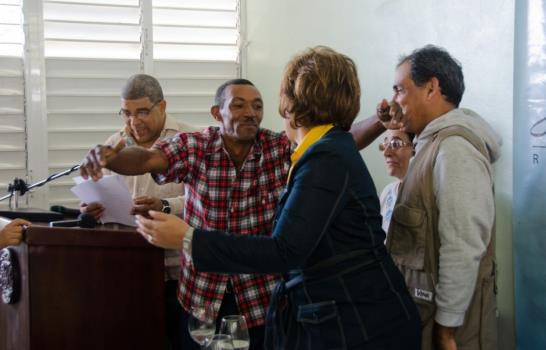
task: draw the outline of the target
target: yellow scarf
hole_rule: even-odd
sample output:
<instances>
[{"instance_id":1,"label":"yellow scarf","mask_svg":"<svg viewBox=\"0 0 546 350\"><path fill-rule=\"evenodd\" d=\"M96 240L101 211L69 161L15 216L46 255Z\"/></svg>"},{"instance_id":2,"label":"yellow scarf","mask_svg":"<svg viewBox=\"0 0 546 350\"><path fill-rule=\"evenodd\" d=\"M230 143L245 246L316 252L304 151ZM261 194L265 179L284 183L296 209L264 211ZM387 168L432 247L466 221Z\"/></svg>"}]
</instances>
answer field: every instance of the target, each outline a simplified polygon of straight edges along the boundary
<instances>
[{"instance_id":1,"label":"yellow scarf","mask_svg":"<svg viewBox=\"0 0 546 350\"><path fill-rule=\"evenodd\" d=\"M291 161L292 163L289 172L287 182L288 183L291 177L291 173L297 162L306 151L310 147L324 136L330 129L335 126L332 124L326 124L313 127L304 137L301 143L295 149L291 156Z\"/></svg>"}]
</instances>

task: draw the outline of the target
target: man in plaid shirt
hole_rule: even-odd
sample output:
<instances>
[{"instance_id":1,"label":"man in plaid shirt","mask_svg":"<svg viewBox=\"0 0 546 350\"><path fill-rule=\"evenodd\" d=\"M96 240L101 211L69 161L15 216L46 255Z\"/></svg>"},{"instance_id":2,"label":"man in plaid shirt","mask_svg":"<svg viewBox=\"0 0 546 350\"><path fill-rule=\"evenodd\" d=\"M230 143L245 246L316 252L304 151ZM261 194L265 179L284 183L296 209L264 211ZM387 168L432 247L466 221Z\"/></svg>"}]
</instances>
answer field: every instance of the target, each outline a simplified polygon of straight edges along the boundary
<instances>
[{"instance_id":1,"label":"man in plaid shirt","mask_svg":"<svg viewBox=\"0 0 546 350\"><path fill-rule=\"evenodd\" d=\"M157 183L184 182L186 187L185 219L195 227L225 231L245 235L270 234L277 201L284 187L290 163L290 144L285 135L259 128L263 115L263 102L257 89L247 80L239 79L226 82L218 88L211 114L220 123L220 127L210 127L201 133L182 133L171 139L155 145L168 159L167 171L153 175ZM179 299L184 309L189 312L191 306L211 304L219 319L228 314L243 314L250 330L252 348L260 348L263 341L263 325L271 293L277 281L275 276L240 274L232 275L196 272L189 256L182 254L182 259L179 289Z\"/></svg>"},{"instance_id":2,"label":"man in plaid shirt","mask_svg":"<svg viewBox=\"0 0 546 350\"><path fill-rule=\"evenodd\" d=\"M91 177L96 180L102 176L100 167L106 167L118 173L129 175L151 172L157 183L184 182L186 186L185 219L192 227L249 235L270 234L277 201L284 187L290 164L290 144L284 133L276 133L259 127L263 116L263 102L259 92L249 80L235 79L222 84L217 90L211 113L220 126L210 127L203 132L183 133L157 144L150 150L118 144L114 147L98 146L89 152L81 167L81 173L84 178ZM218 322L224 315L241 314L245 316L249 329L251 349L263 349L263 343L265 316L271 292L277 280L276 276L266 275L200 273L195 271L190 257L183 253L179 287L179 299L188 317L191 306L211 305ZM376 118L370 118L354 125L352 131L359 147L363 148L386 129ZM184 324L185 343L183 349L199 349L198 344L192 341Z\"/></svg>"}]
</instances>

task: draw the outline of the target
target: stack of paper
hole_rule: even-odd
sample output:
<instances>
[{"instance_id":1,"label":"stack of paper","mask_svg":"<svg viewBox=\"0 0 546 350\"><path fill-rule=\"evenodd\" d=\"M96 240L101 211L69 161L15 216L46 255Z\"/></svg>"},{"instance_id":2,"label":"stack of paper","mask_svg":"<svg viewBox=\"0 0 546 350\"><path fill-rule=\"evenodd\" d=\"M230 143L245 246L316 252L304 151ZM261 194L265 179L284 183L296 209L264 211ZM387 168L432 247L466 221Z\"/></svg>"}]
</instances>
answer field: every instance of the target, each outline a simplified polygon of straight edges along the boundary
<instances>
[{"instance_id":1,"label":"stack of paper","mask_svg":"<svg viewBox=\"0 0 546 350\"><path fill-rule=\"evenodd\" d=\"M100 220L103 223L118 223L130 226L136 226L135 216L130 214L133 204L133 200L128 187L122 176L118 175L108 175L101 178L99 181L85 180L81 177L73 178L77 185L70 189L82 202L87 203L97 202L102 204L105 209Z\"/></svg>"}]
</instances>

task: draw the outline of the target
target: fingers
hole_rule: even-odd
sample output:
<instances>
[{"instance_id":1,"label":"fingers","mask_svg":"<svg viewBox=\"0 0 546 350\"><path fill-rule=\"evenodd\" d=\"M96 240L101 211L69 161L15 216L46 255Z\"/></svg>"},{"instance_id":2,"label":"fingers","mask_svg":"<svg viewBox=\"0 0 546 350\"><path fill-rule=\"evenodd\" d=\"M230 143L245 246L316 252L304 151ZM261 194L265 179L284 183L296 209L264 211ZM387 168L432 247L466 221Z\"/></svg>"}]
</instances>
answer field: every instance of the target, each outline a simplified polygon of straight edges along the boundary
<instances>
[{"instance_id":1,"label":"fingers","mask_svg":"<svg viewBox=\"0 0 546 350\"><path fill-rule=\"evenodd\" d=\"M18 227L25 226L30 226L31 224L32 223L28 221L23 219L18 218L13 220L7 225L5 226L11 226L9 225L16 226L20 226Z\"/></svg>"},{"instance_id":2,"label":"fingers","mask_svg":"<svg viewBox=\"0 0 546 350\"><path fill-rule=\"evenodd\" d=\"M152 205L154 202L154 198L149 196L139 196L141 197L136 197L133 201L135 205Z\"/></svg>"},{"instance_id":3,"label":"fingers","mask_svg":"<svg viewBox=\"0 0 546 350\"><path fill-rule=\"evenodd\" d=\"M103 215L105 209L103 205L99 203L91 203L87 208L87 213L91 215L97 220Z\"/></svg>"},{"instance_id":4,"label":"fingers","mask_svg":"<svg viewBox=\"0 0 546 350\"><path fill-rule=\"evenodd\" d=\"M97 202L94 202L89 204L85 203L81 203L79 208L81 213L83 214L83 213L91 215L98 221L103 214L105 209L103 205L102 204Z\"/></svg>"},{"instance_id":5,"label":"fingers","mask_svg":"<svg viewBox=\"0 0 546 350\"><path fill-rule=\"evenodd\" d=\"M393 101L392 100L389 104L389 114L392 120L396 122L400 122L402 119L402 113L400 105Z\"/></svg>"},{"instance_id":6,"label":"fingers","mask_svg":"<svg viewBox=\"0 0 546 350\"><path fill-rule=\"evenodd\" d=\"M122 138L114 147L113 150L116 154L117 153L120 151L126 146L125 139Z\"/></svg>"},{"instance_id":7,"label":"fingers","mask_svg":"<svg viewBox=\"0 0 546 350\"><path fill-rule=\"evenodd\" d=\"M155 229L153 220L145 218L145 217L141 215L137 215L136 217L137 221L137 232L139 232L149 243L154 244Z\"/></svg>"},{"instance_id":8,"label":"fingers","mask_svg":"<svg viewBox=\"0 0 546 350\"><path fill-rule=\"evenodd\" d=\"M388 101L384 98L378 105L376 109L376 113L379 120L384 123L389 121L391 118L389 114L389 110L390 108Z\"/></svg>"},{"instance_id":9,"label":"fingers","mask_svg":"<svg viewBox=\"0 0 546 350\"><path fill-rule=\"evenodd\" d=\"M108 159L113 157L117 152L116 150L109 146L98 145L89 151L84 159L81 164L80 171L81 176L85 179L91 178L93 181L97 181L103 176L102 172L102 168L107 166ZM118 144L116 147L124 148L124 146Z\"/></svg>"},{"instance_id":10,"label":"fingers","mask_svg":"<svg viewBox=\"0 0 546 350\"><path fill-rule=\"evenodd\" d=\"M16 245L20 243L23 237L24 227L30 225L31 223L25 220L21 219L15 219L3 228L0 232L0 238L3 242L3 244L0 244L0 247L4 245Z\"/></svg>"},{"instance_id":11,"label":"fingers","mask_svg":"<svg viewBox=\"0 0 546 350\"><path fill-rule=\"evenodd\" d=\"M171 214L167 214L159 211L150 210L149 213L150 217L155 220L160 221L166 221L172 216Z\"/></svg>"},{"instance_id":12,"label":"fingers","mask_svg":"<svg viewBox=\"0 0 546 350\"><path fill-rule=\"evenodd\" d=\"M9 245L15 245L19 244L22 240L23 236L22 231L18 231L20 232L11 232L11 234L8 234L7 241Z\"/></svg>"},{"instance_id":13,"label":"fingers","mask_svg":"<svg viewBox=\"0 0 546 350\"><path fill-rule=\"evenodd\" d=\"M153 237L157 234L161 225L168 219L170 215L160 212L150 210L149 214L152 218L147 218L142 215L136 215L136 219L139 232L149 235Z\"/></svg>"},{"instance_id":14,"label":"fingers","mask_svg":"<svg viewBox=\"0 0 546 350\"><path fill-rule=\"evenodd\" d=\"M152 209L154 209L154 199L153 197L145 196L136 197L133 201L135 205L132 207L131 211L131 215L141 215L148 216L148 211Z\"/></svg>"},{"instance_id":15,"label":"fingers","mask_svg":"<svg viewBox=\"0 0 546 350\"><path fill-rule=\"evenodd\" d=\"M150 206L146 205L136 205L131 208L131 210L130 214L132 215L136 215L149 216L148 213L149 209L150 211Z\"/></svg>"},{"instance_id":16,"label":"fingers","mask_svg":"<svg viewBox=\"0 0 546 350\"><path fill-rule=\"evenodd\" d=\"M93 149L89 151L84 159L81 164L80 171L80 175L85 179L91 178L94 181L96 181L102 177L101 167L97 160L96 153L96 149L101 146L98 146Z\"/></svg>"},{"instance_id":17,"label":"fingers","mask_svg":"<svg viewBox=\"0 0 546 350\"><path fill-rule=\"evenodd\" d=\"M136 215L136 219L138 227L138 228L142 229L145 233L150 234L155 228L154 221L153 219L149 219L141 215Z\"/></svg>"},{"instance_id":18,"label":"fingers","mask_svg":"<svg viewBox=\"0 0 546 350\"><path fill-rule=\"evenodd\" d=\"M390 101L388 104L389 107L388 112L388 123L384 123L386 128L391 129L399 129L403 127L404 126L403 119L403 115L402 110L399 104L398 104L394 101Z\"/></svg>"}]
</instances>

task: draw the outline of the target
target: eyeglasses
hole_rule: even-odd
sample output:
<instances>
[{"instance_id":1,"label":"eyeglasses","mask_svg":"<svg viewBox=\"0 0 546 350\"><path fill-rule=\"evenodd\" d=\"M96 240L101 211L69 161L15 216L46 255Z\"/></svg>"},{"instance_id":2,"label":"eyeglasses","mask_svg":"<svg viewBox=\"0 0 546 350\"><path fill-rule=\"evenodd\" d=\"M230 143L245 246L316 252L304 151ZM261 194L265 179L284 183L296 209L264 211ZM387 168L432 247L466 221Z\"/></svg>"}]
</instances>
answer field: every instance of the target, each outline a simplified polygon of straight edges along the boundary
<instances>
[{"instance_id":1,"label":"eyeglasses","mask_svg":"<svg viewBox=\"0 0 546 350\"><path fill-rule=\"evenodd\" d=\"M398 138L394 138L389 141L385 141L385 142L379 144L379 149L380 151L384 151L390 147L393 150L397 150L403 147L412 146L414 145L410 142L406 142Z\"/></svg>"},{"instance_id":2,"label":"eyeglasses","mask_svg":"<svg viewBox=\"0 0 546 350\"><path fill-rule=\"evenodd\" d=\"M134 113L128 110L122 109L117 113L121 116L127 119L128 119L132 116L134 116L140 119L145 119L149 117L152 111L161 101L162 100L158 101L148 108L141 108L139 109Z\"/></svg>"}]
</instances>

